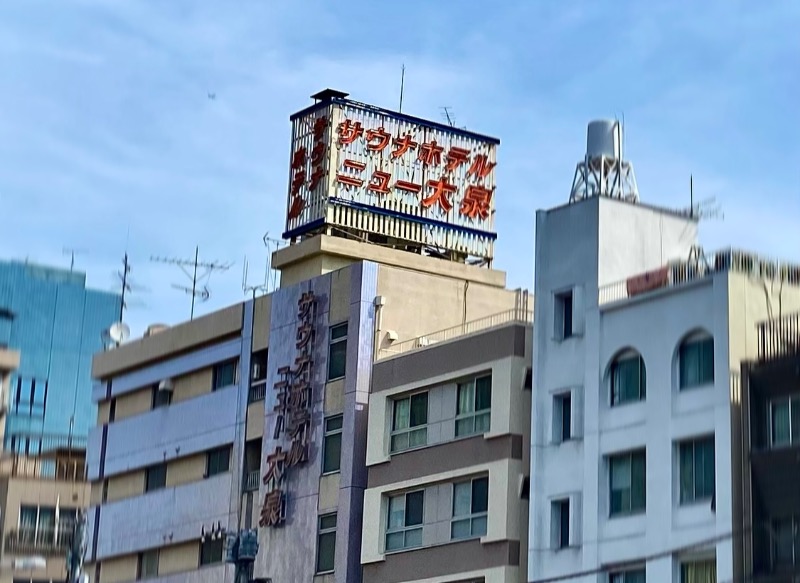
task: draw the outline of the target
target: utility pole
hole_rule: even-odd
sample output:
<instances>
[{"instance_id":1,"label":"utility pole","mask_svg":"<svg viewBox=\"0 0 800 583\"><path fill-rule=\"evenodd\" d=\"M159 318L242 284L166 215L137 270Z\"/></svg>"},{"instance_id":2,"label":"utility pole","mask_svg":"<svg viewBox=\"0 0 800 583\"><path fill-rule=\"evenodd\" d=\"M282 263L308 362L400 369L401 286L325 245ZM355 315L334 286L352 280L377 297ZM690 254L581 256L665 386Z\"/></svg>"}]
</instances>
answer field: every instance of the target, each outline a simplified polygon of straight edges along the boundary
<instances>
[{"instance_id":1,"label":"utility pole","mask_svg":"<svg viewBox=\"0 0 800 583\"><path fill-rule=\"evenodd\" d=\"M173 288L181 290L191 296L191 306L190 319L193 319L195 302L196 298L199 297L201 301L207 301L210 296L210 291L207 285L204 285L202 290L198 290L198 281L205 278L207 282L212 272L216 270L225 271L231 267L233 263L207 262L201 262L199 259L199 246L196 246L195 259L167 258L152 256L150 261L174 265L177 265L191 281L191 287L173 284ZM198 268L204 268L204 272L198 275ZM186 268L192 267L192 273Z\"/></svg>"}]
</instances>

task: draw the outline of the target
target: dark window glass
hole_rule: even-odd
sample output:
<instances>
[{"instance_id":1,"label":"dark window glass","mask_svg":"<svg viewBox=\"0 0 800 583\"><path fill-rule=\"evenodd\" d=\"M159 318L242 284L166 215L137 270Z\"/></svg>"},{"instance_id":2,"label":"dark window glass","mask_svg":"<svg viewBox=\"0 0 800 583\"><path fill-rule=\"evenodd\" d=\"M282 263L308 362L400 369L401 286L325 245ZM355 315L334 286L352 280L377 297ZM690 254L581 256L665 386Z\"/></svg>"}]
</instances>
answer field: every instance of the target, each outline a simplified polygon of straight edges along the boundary
<instances>
[{"instance_id":1,"label":"dark window glass","mask_svg":"<svg viewBox=\"0 0 800 583\"><path fill-rule=\"evenodd\" d=\"M339 415L325 420L325 431L323 447L323 473L335 472L340 470L341 456L342 427L343 417Z\"/></svg>"},{"instance_id":2,"label":"dark window glass","mask_svg":"<svg viewBox=\"0 0 800 583\"><path fill-rule=\"evenodd\" d=\"M172 391L166 390L159 390L157 385L153 389L152 408L154 409L167 406L171 404L172 396Z\"/></svg>"},{"instance_id":3,"label":"dark window glass","mask_svg":"<svg viewBox=\"0 0 800 583\"><path fill-rule=\"evenodd\" d=\"M213 540L206 540L201 543L200 552L200 566L222 563L223 555L224 539L219 539Z\"/></svg>"},{"instance_id":4,"label":"dark window glass","mask_svg":"<svg viewBox=\"0 0 800 583\"><path fill-rule=\"evenodd\" d=\"M617 405L629 402L644 400L646 396L646 377L644 361L639 354L618 358L612 365L611 372L612 405Z\"/></svg>"},{"instance_id":5,"label":"dark window glass","mask_svg":"<svg viewBox=\"0 0 800 583\"><path fill-rule=\"evenodd\" d=\"M164 488L166 484L166 464L162 463L151 467L146 470L146 477L145 492L148 492Z\"/></svg>"},{"instance_id":6,"label":"dark window glass","mask_svg":"<svg viewBox=\"0 0 800 583\"><path fill-rule=\"evenodd\" d=\"M428 392L412 395L410 401L410 427L413 427L427 424L428 402Z\"/></svg>"},{"instance_id":7,"label":"dark window glass","mask_svg":"<svg viewBox=\"0 0 800 583\"><path fill-rule=\"evenodd\" d=\"M572 293L562 295L563 325L563 330L562 332L563 338L568 338L572 336L573 328L573 302Z\"/></svg>"},{"instance_id":8,"label":"dark window glass","mask_svg":"<svg viewBox=\"0 0 800 583\"><path fill-rule=\"evenodd\" d=\"M680 503L689 503L701 500L709 499L713 496L715 484L715 471L714 438L710 437L699 440L689 441L680 444L679 449L680 491Z\"/></svg>"},{"instance_id":9,"label":"dark window glass","mask_svg":"<svg viewBox=\"0 0 800 583\"><path fill-rule=\"evenodd\" d=\"M213 390L216 390L230 386L235 384L236 368L237 363L234 361L230 361L214 367L213 382Z\"/></svg>"},{"instance_id":10,"label":"dark window glass","mask_svg":"<svg viewBox=\"0 0 800 583\"><path fill-rule=\"evenodd\" d=\"M713 338L702 338L704 339L686 341L681 346L679 352L679 364L680 388L683 389L713 383L714 379L714 347Z\"/></svg>"},{"instance_id":11,"label":"dark window glass","mask_svg":"<svg viewBox=\"0 0 800 583\"><path fill-rule=\"evenodd\" d=\"M568 441L571 437L571 394L562 395L560 404L561 408L561 441Z\"/></svg>"},{"instance_id":12,"label":"dark window glass","mask_svg":"<svg viewBox=\"0 0 800 583\"><path fill-rule=\"evenodd\" d=\"M346 372L347 333L348 329L347 323L343 323L330 328L330 337L328 367L328 380L331 380L344 377Z\"/></svg>"},{"instance_id":13,"label":"dark window glass","mask_svg":"<svg viewBox=\"0 0 800 583\"><path fill-rule=\"evenodd\" d=\"M207 452L207 466L206 477L214 476L228 471L229 469L231 449L230 445Z\"/></svg>"},{"instance_id":14,"label":"dark window glass","mask_svg":"<svg viewBox=\"0 0 800 583\"><path fill-rule=\"evenodd\" d=\"M412 526L422 524L423 520L423 511L424 491L416 491L406 495L406 505L405 526Z\"/></svg>"},{"instance_id":15,"label":"dark window glass","mask_svg":"<svg viewBox=\"0 0 800 583\"><path fill-rule=\"evenodd\" d=\"M158 572L159 556L159 550L153 550L151 551L147 551L139 554L138 560L137 579L143 579L157 576Z\"/></svg>"},{"instance_id":16,"label":"dark window glass","mask_svg":"<svg viewBox=\"0 0 800 583\"><path fill-rule=\"evenodd\" d=\"M559 538L558 543L560 548L564 548L569 546L570 542L569 537L570 539L570 519L569 500L564 500L556 503L558 504L559 524Z\"/></svg>"},{"instance_id":17,"label":"dark window glass","mask_svg":"<svg viewBox=\"0 0 800 583\"><path fill-rule=\"evenodd\" d=\"M319 522L317 548L317 560L316 571L320 573L333 571L335 563L335 548L336 536L337 516L335 513L319 517Z\"/></svg>"},{"instance_id":18,"label":"dark window glass","mask_svg":"<svg viewBox=\"0 0 800 583\"><path fill-rule=\"evenodd\" d=\"M610 512L612 516L637 512L645 510L646 506L646 468L645 451L640 451L609 457L610 481Z\"/></svg>"}]
</instances>

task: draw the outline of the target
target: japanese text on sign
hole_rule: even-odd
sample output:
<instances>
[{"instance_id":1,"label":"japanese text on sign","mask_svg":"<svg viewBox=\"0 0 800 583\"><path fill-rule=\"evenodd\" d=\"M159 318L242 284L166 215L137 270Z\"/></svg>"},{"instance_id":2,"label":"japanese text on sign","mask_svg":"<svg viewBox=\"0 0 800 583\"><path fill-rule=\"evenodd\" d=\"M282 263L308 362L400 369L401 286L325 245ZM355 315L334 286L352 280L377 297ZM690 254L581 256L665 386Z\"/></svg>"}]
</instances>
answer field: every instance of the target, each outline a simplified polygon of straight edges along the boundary
<instances>
[{"instance_id":1,"label":"japanese text on sign","mask_svg":"<svg viewBox=\"0 0 800 583\"><path fill-rule=\"evenodd\" d=\"M263 527L268 526L278 526L284 522L286 514L286 495L284 491L286 472L292 468L307 461L311 426L311 419L313 364L312 355L316 301L313 292L304 292L298 302L298 318L299 322L296 332L295 343L298 354L294 362L294 368L290 366L281 367L278 371L279 379L274 386L277 393L277 402L274 408L276 413L273 439L278 440L283 436L289 440L288 450L279 445L267 457L267 469L263 477L263 482L268 488L261 511L259 525Z\"/></svg>"},{"instance_id":2,"label":"japanese text on sign","mask_svg":"<svg viewBox=\"0 0 800 583\"><path fill-rule=\"evenodd\" d=\"M302 146L293 152L291 163L291 178L290 193L291 199L288 214L290 220L299 217L305 207L306 203L301 193L302 187L306 186L309 192L313 193L322 182L324 171L323 164L327 150L327 146L325 142L325 132L329 123L328 118L324 116L314 118L313 129L313 144L310 155L307 151L306 147ZM306 168L308 160L311 164L311 171L308 176Z\"/></svg>"}]
</instances>

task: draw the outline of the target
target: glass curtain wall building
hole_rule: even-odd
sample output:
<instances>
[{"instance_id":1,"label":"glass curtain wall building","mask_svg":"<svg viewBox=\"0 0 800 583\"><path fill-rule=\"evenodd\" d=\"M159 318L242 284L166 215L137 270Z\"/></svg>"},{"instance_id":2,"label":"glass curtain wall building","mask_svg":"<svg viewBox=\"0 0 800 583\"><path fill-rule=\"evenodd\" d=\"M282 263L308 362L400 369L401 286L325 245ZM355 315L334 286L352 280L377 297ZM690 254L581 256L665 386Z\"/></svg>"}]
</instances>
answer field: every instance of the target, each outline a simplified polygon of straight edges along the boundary
<instances>
[{"instance_id":1,"label":"glass curtain wall building","mask_svg":"<svg viewBox=\"0 0 800 583\"><path fill-rule=\"evenodd\" d=\"M20 352L20 366L11 376L8 394L3 396L6 413L3 441L4 449L33 454L45 449L68 445L83 447L89 429L96 421L96 408L91 399L91 356L103 348L102 333L119 318L121 297L116 293L86 289L85 273L12 261L0 261L0 345ZM64 442L64 437L72 435L75 440L70 444Z\"/></svg>"}]
</instances>

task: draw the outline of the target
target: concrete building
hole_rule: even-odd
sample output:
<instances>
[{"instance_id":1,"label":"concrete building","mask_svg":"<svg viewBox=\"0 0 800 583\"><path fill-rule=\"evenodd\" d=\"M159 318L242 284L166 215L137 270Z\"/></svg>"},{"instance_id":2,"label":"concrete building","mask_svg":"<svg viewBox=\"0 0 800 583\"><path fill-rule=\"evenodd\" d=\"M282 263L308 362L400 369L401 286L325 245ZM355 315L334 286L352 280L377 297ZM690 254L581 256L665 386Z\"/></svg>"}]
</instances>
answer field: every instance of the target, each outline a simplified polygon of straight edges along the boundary
<instances>
[{"instance_id":1,"label":"concrete building","mask_svg":"<svg viewBox=\"0 0 800 583\"><path fill-rule=\"evenodd\" d=\"M741 380L742 468L742 510L737 527L743 534L734 541L741 547L745 578L756 583L790 583L800 578L800 490L797 486L800 481L800 391L797 386L800 373L800 314L795 313L760 323L758 359L743 363Z\"/></svg>"},{"instance_id":2,"label":"concrete building","mask_svg":"<svg viewBox=\"0 0 800 583\"><path fill-rule=\"evenodd\" d=\"M757 322L775 313L800 308L800 270L733 250L707 255L697 245L697 219L690 213L646 206L632 196L609 197L602 184L567 205L537 213L534 341L529 582L576 574L575 582L639 583L644 581L701 582L742 580L743 559L736 543L741 514L740 487L742 474L739 371L742 361L758 357ZM594 172L619 162L618 145L609 145L610 158L592 153L592 132L585 164Z\"/></svg>"},{"instance_id":3,"label":"concrete building","mask_svg":"<svg viewBox=\"0 0 800 583\"><path fill-rule=\"evenodd\" d=\"M85 447L86 436L96 420L96 411L91 399L91 356L103 347L102 334L120 317L120 296L114 293L87 289L85 273L13 261L0 261L0 346L6 346L21 353L19 366L10 380L4 438L3 449L33 454L40 450L42 438L73 434L77 446Z\"/></svg>"},{"instance_id":4,"label":"concrete building","mask_svg":"<svg viewBox=\"0 0 800 583\"><path fill-rule=\"evenodd\" d=\"M427 340L443 340L379 360L373 368L370 398L367 447L367 489L365 494L361 557L364 583L479 581L487 583L518 583L526 580L527 514L527 476L529 467L531 323L527 305L484 322L483 326L461 327L444 334L427 336Z\"/></svg>"},{"instance_id":5,"label":"concrete building","mask_svg":"<svg viewBox=\"0 0 800 583\"><path fill-rule=\"evenodd\" d=\"M66 550L69 544L78 510L88 505L89 485L84 479L85 451L71 448L69 436L50 436L43 443L44 454L35 456L6 451L0 459L0 583L39 583L64 581L66 574ZM0 352L0 384L6 396L7 378L20 361L18 353L3 349Z\"/></svg>"}]
</instances>

